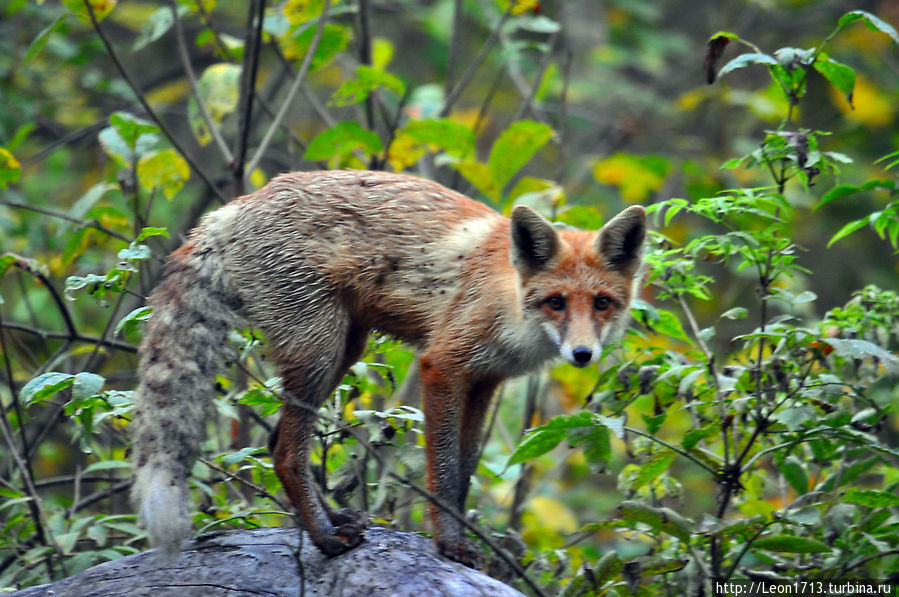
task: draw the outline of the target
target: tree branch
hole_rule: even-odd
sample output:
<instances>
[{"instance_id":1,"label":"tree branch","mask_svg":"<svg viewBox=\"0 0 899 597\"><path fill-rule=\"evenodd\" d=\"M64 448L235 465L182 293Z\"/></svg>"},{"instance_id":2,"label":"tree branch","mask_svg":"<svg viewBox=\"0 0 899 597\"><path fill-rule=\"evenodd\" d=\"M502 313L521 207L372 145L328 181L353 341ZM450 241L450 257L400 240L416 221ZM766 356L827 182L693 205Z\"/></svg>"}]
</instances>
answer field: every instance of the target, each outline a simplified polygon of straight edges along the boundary
<instances>
[{"instance_id":1,"label":"tree branch","mask_svg":"<svg viewBox=\"0 0 899 597\"><path fill-rule=\"evenodd\" d=\"M244 164L246 160L248 141L251 129L253 105L258 71L259 58L261 50L262 28L265 4L264 0L254 0L250 5L248 13L247 28L243 66L241 73L241 92L238 110L238 130L232 165L234 182L236 187L235 191L242 191L245 172ZM252 27L255 14L256 26Z\"/></svg>"},{"instance_id":2,"label":"tree branch","mask_svg":"<svg viewBox=\"0 0 899 597\"><path fill-rule=\"evenodd\" d=\"M215 143L222 155L229 164L233 162L233 157L222 136L220 130L211 117L205 100L200 92L185 41L184 32L175 1L169 0L169 5L173 19L178 52L195 101L197 104L204 122L210 133Z\"/></svg>"},{"instance_id":3,"label":"tree branch","mask_svg":"<svg viewBox=\"0 0 899 597\"><path fill-rule=\"evenodd\" d=\"M483 45L478 53L469 65L452 91L448 93L443 106L440 111L440 117L444 117L448 116L452 108L470 82L474 75L485 59L488 53L497 42L501 31L511 13L511 8L515 5L511 1L508 7L504 12L488 38Z\"/></svg>"},{"instance_id":4,"label":"tree branch","mask_svg":"<svg viewBox=\"0 0 899 597\"><path fill-rule=\"evenodd\" d=\"M292 85L275 118L255 153L246 171L251 173L257 167L259 162L266 151L275 133L280 126L282 121L302 84L309 69L322 37L323 32L332 0L324 0L324 6L313 39L301 65L300 70Z\"/></svg>"}]
</instances>

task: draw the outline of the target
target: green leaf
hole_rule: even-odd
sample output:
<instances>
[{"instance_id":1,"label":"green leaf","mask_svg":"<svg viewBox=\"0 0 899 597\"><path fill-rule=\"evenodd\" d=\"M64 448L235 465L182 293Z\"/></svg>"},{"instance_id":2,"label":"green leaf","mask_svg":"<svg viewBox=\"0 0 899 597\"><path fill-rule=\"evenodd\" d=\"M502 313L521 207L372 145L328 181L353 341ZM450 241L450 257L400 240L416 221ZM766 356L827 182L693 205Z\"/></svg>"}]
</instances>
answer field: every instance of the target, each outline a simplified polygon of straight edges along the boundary
<instances>
[{"instance_id":1,"label":"green leaf","mask_svg":"<svg viewBox=\"0 0 899 597\"><path fill-rule=\"evenodd\" d=\"M588 462L595 464L602 465L606 464L611 457L612 453L610 441L609 429L602 425L593 425L589 427L580 427L569 429L567 436L570 445L574 447L583 447L584 455Z\"/></svg>"},{"instance_id":2,"label":"green leaf","mask_svg":"<svg viewBox=\"0 0 899 597\"><path fill-rule=\"evenodd\" d=\"M52 23L44 28L30 44L22 61L23 65L27 65L35 56L43 50L53 33L58 30L69 13L60 13Z\"/></svg>"},{"instance_id":3,"label":"green leaf","mask_svg":"<svg viewBox=\"0 0 899 597\"><path fill-rule=\"evenodd\" d=\"M777 65L778 61L774 57L767 54L757 53L747 53L739 56L728 62L718 73L719 78L734 70L756 64L764 64Z\"/></svg>"},{"instance_id":4,"label":"green leaf","mask_svg":"<svg viewBox=\"0 0 899 597\"><path fill-rule=\"evenodd\" d=\"M748 315L748 310L744 307L735 307L723 313L719 317L734 320L745 319Z\"/></svg>"},{"instance_id":5,"label":"green leaf","mask_svg":"<svg viewBox=\"0 0 899 597\"><path fill-rule=\"evenodd\" d=\"M722 30L717 32L709 37L707 41L710 42L716 39L721 37L735 40L739 41L740 37L736 34L731 32Z\"/></svg>"},{"instance_id":6,"label":"green leaf","mask_svg":"<svg viewBox=\"0 0 899 597\"><path fill-rule=\"evenodd\" d=\"M820 209L831 202L856 193L860 192L862 188L854 185L842 184L833 188L824 195L819 203L815 206L814 211Z\"/></svg>"},{"instance_id":7,"label":"green leaf","mask_svg":"<svg viewBox=\"0 0 899 597\"><path fill-rule=\"evenodd\" d=\"M864 20L869 29L883 33L889 36L895 43L899 44L899 34L894 27L869 12L861 10L856 10L847 13L841 17L838 23L838 28L842 29L850 24L860 20Z\"/></svg>"},{"instance_id":8,"label":"green leaf","mask_svg":"<svg viewBox=\"0 0 899 597\"><path fill-rule=\"evenodd\" d=\"M663 531L679 539L685 543L689 542L691 531L691 523L685 519L679 514L668 508L658 508L647 505L641 502L626 500L621 503L617 509L618 516L626 520L644 523L654 529Z\"/></svg>"},{"instance_id":9,"label":"green leaf","mask_svg":"<svg viewBox=\"0 0 899 597\"><path fill-rule=\"evenodd\" d=\"M74 375L57 372L49 372L40 375L27 383L20 392L19 396L23 403L27 406L45 399L70 386L74 383Z\"/></svg>"},{"instance_id":10,"label":"green leaf","mask_svg":"<svg viewBox=\"0 0 899 597\"><path fill-rule=\"evenodd\" d=\"M814 538L789 535L772 535L758 539L752 544L753 548L785 553L828 553L833 550L826 544Z\"/></svg>"},{"instance_id":11,"label":"green leaf","mask_svg":"<svg viewBox=\"0 0 899 597\"><path fill-rule=\"evenodd\" d=\"M330 101L334 105L342 107L355 104L364 100L379 87L383 87L394 92L399 96L403 96L406 88L404 81L394 75L367 65L361 65L356 68L356 79L344 81L341 85L333 94Z\"/></svg>"},{"instance_id":12,"label":"green leaf","mask_svg":"<svg viewBox=\"0 0 899 597\"><path fill-rule=\"evenodd\" d=\"M88 0L94 15L98 22L103 21L117 4L117 0ZM84 23L90 24L89 12L84 0L63 0L63 4Z\"/></svg>"},{"instance_id":13,"label":"green leaf","mask_svg":"<svg viewBox=\"0 0 899 597\"><path fill-rule=\"evenodd\" d=\"M658 309L659 319L651 323L651 327L653 331L690 343L690 339L684 331L680 321L675 314L670 311L663 309Z\"/></svg>"},{"instance_id":14,"label":"green leaf","mask_svg":"<svg viewBox=\"0 0 899 597\"><path fill-rule=\"evenodd\" d=\"M100 131L98 138L105 152L121 166L126 168L133 167L135 163L141 156L150 151L159 140L159 128L147 121L125 112L114 112L109 119L111 126Z\"/></svg>"},{"instance_id":15,"label":"green leaf","mask_svg":"<svg viewBox=\"0 0 899 597\"><path fill-rule=\"evenodd\" d=\"M850 106L853 106L853 93L855 82L855 71L850 67L834 60L830 58L825 54L821 54L814 63L814 68L845 96Z\"/></svg>"},{"instance_id":16,"label":"green leaf","mask_svg":"<svg viewBox=\"0 0 899 597\"><path fill-rule=\"evenodd\" d=\"M850 488L846 491L841 498L841 502L849 503L871 508L890 508L899 506L899 495L890 492L867 489Z\"/></svg>"},{"instance_id":17,"label":"green leaf","mask_svg":"<svg viewBox=\"0 0 899 597\"><path fill-rule=\"evenodd\" d=\"M131 462L123 460L103 460L91 464L84 469L83 473L86 474L99 471L104 471L120 469L130 469L132 466Z\"/></svg>"},{"instance_id":18,"label":"green leaf","mask_svg":"<svg viewBox=\"0 0 899 597\"><path fill-rule=\"evenodd\" d=\"M610 417L598 414L594 414L592 417L592 422L600 424L611 430L619 440L623 440L624 436L624 428L625 418L624 416L614 417Z\"/></svg>"},{"instance_id":19,"label":"green leaf","mask_svg":"<svg viewBox=\"0 0 899 597\"><path fill-rule=\"evenodd\" d=\"M523 462L541 455L555 448L561 441L567 437L569 429L592 427L596 420L594 415L588 411L581 411L570 415L560 415L553 418L544 425L533 429L524 439L510 458L507 466Z\"/></svg>"},{"instance_id":20,"label":"green leaf","mask_svg":"<svg viewBox=\"0 0 899 597\"><path fill-rule=\"evenodd\" d=\"M620 557L616 551L612 550L605 553L593 568L594 577L597 585L601 585L608 580L615 577L622 572L623 563Z\"/></svg>"},{"instance_id":21,"label":"green leaf","mask_svg":"<svg viewBox=\"0 0 899 597\"><path fill-rule=\"evenodd\" d=\"M493 145L487 164L494 184L501 190L511 179L554 134L553 129L545 124L529 120L520 120L509 126L500 136Z\"/></svg>"},{"instance_id":22,"label":"green leaf","mask_svg":"<svg viewBox=\"0 0 899 597\"><path fill-rule=\"evenodd\" d=\"M847 339L829 338L824 340L834 348L834 353L841 357L856 359L875 358L884 366L888 374L895 375L899 374L899 357L891 353L879 346L869 341L858 339Z\"/></svg>"},{"instance_id":23,"label":"green leaf","mask_svg":"<svg viewBox=\"0 0 899 597\"><path fill-rule=\"evenodd\" d=\"M464 158L473 154L475 147L475 140L473 132L469 127L448 118L441 119L431 119L411 121L402 131L418 141L424 143L438 146L448 154L454 156Z\"/></svg>"},{"instance_id":24,"label":"green leaf","mask_svg":"<svg viewBox=\"0 0 899 597\"><path fill-rule=\"evenodd\" d=\"M481 162L459 162L459 163L450 164L470 183L479 191L488 198L494 201L499 201L502 190L500 186L496 183L488 166Z\"/></svg>"},{"instance_id":25,"label":"green leaf","mask_svg":"<svg viewBox=\"0 0 899 597\"><path fill-rule=\"evenodd\" d=\"M174 149L166 149L161 151L147 153L140 158L137 167L137 173L139 184L149 191L159 189L167 199L172 199L183 186L190 175L190 169L186 160Z\"/></svg>"},{"instance_id":26,"label":"green leaf","mask_svg":"<svg viewBox=\"0 0 899 597\"><path fill-rule=\"evenodd\" d=\"M74 376L72 395L72 400L81 400L95 395L99 393L105 383L105 379L101 376L90 372L80 372Z\"/></svg>"},{"instance_id":27,"label":"green leaf","mask_svg":"<svg viewBox=\"0 0 899 597\"><path fill-rule=\"evenodd\" d=\"M704 438L715 432L718 426L712 423L704 427L688 431L684 436L681 443L682 447L686 450L691 450Z\"/></svg>"},{"instance_id":28,"label":"green leaf","mask_svg":"<svg viewBox=\"0 0 899 597\"><path fill-rule=\"evenodd\" d=\"M777 411L771 418L776 421L783 423L790 431L796 431L802 428L806 422L813 420L817 417L817 413L813 407L806 405L800 405Z\"/></svg>"},{"instance_id":29,"label":"green leaf","mask_svg":"<svg viewBox=\"0 0 899 597\"><path fill-rule=\"evenodd\" d=\"M367 154L374 154L383 151L382 144L377 134L369 130L363 129L356 121L343 121L319 134L309 144L305 153L304 158L311 161L328 160L347 157L357 150L361 150Z\"/></svg>"},{"instance_id":30,"label":"green leaf","mask_svg":"<svg viewBox=\"0 0 899 597\"><path fill-rule=\"evenodd\" d=\"M173 13L169 6L159 7L143 21L140 32L132 47L132 51L136 52L162 37L170 30L174 23ZM177 7L177 10L179 18L187 14L189 10L187 6L182 5Z\"/></svg>"},{"instance_id":31,"label":"green leaf","mask_svg":"<svg viewBox=\"0 0 899 597\"><path fill-rule=\"evenodd\" d=\"M148 321L152 313L152 308L146 306L142 306L133 310L121 319L116 326L114 331L114 335L123 334L127 339L136 336L137 330Z\"/></svg>"},{"instance_id":32,"label":"green leaf","mask_svg":"<svg viewBox=\"0 0 899 597\"><path fill-rule=\"evenodd\" d=\"M310 65L311 72L329 63L333 58L347 47L350 37L346 27L328 22L324 27L320 41ZM309 26L301 29L300 33L289 39L284 40L284 56L290 60L302 61L309 50L318 26Z\"/></svg>"},{"instance_id":33,"label":"green leaf","mask_svg":"<svg viewBox=\"0 0 899 597\"><path fill-rule=\"evenodd\" d=\"M155 236L162 236L166 238L170 238L170 236L167 229L163 227L144 227L136 238L134 242L139 243L148 238Z\"/></svg>"},{"instance_id":34,"label":"green leaf","mask_svg":"<svg viewBox=\"0 0 899 597\"><path fill-rule=\"evenodd\" d=\"M125 261L141 261L150 259L152 257L152 253L149 247L145 245L132 242L128 247L119 251L117 255L118 259Z\"/></svg>"},{"instance_id":35,"label":"green leaf","mask_svg":"<svg viewBox=\"0 0 899 597\"><path fill-rule=\"evenodd\" d=\"M829 248L836 242L848 236L854 232L862 228L867 224L868 220L867 218L864 218L852 221L843 226L829 241L827 247Z\"/></svg>"},{"instance_id":36,"label":"green leaf","mask_svg":"<svg viewBox=\"0 0 899 597\"><path fill-rule=\"evenodd\" d=\"M682 570L689 563L689 559L678 559L655 557L640 559L640 571L641 575L655 575L666 574Z\"/></svg>"},{"instance_id":37,"label":"green leaf","mask_svg":"<svg viewBox=\"0 0 899 597\"><path fill-rule=\"evenodd\" d=\"M778 468L790 485L799 496L808 493L808 478L802 461L794 455L789 455L783 462L777 465Z\"/></svg>"},{"instance_id":38,"label":"green leaf","mask_svg":"<svg viewBox=\"0 0 899 597\"><path fill-rule=\"evenodd\" d=\"M530 460L546 453L553 449L565 438L567 434L565 429L553 429L540 428L527 435L509 459L508 466L524 462Z\"/></svg>"},{"instance_id":39,"label":"green leaf","mask_svg":"<svg viewBox=\"0 0 899 597\"><path fill-rule=\"evenodd\" d=\"M662 450L653 454L647 461L640 465L638 473L632 485L632 489L638 489L654 480L665 471L666 471L674 460L677 454L669 450Z\"/></svg>"}]
</instances>

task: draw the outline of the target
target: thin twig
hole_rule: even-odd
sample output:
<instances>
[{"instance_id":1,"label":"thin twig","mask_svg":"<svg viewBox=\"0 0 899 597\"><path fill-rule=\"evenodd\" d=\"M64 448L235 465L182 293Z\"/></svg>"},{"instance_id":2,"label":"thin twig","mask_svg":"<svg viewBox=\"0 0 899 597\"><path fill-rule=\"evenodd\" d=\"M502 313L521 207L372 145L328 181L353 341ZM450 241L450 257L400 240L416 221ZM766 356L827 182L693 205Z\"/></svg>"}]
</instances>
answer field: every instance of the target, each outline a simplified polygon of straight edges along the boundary
<instances>
[{"instance_id":1,"label":"thin twig","mask_svg":"<svg viewBox=\"0 0 899 597\"><path fill-rule=\"evenodd\" d=\"M79 336L71 315L65 303L53 284L49 281L43 273L35 269L31 268L28 264L21 260L17 260L13 265L38 279L47 289L54 301L63 318L65 326L68 332L68 337L72 338Z\"/></svg>"},{"instance_id":2,"label":"thin twig","mask_svg":"<svg viewBox=\"0 0 899 597\"><path fill-rule=\"evenodd\" d=\"M93 344L100 344L112 348L126 352L133 353L137 353L137 348L129 344L115 340L103 339L97 337L84 335L77 333L73 335L69 333L44 330L39 329L12 322L2 322L2 328L10 329L32 334L39 337L69 340L79 342Z\"/></svg>"},{"instance_id":3,"label":"thin twig","mask_svg":"<svg viewBox=\"0 0 899 597\"><path fill-rule=\"evenodd\" d=\"M6 199L0 199L0 205L27 210L68 221L79 225L96 229L114 238L130 243L132 239L125 235L110 229L104 226L95 220L86 220L75 217L59 211Z\"/></svg>"},{"instance_id":4,"label":"thin twig","mask_svg":"<svg viewBox=\"0 0 899 597\"><path fill-rule=\"evenodd\" d=\"M233 157L222 136L220 130L213 120L205 99L200 92L187 47L182 24L178 12L175 0L169 0L169 5L174 23L175 34L178 50L186 76L188 80L193 97L198 106L201 116L215 143L227 163L232 163Z\"/></svg>"},{"instance_id":5,"label":"thin twig","mask_svg":"<svg viewBox=\"0 0 899 597\"><path fill-rule=\"evenodd\" d=\"M372 52L370 22L370 5L369 0L357 0L358 6L357 15L357 23L359 35L359 60L361 65L371 66L372 62ZM365 97L364 104L364 109L366 128L371 131L374 131L375 124L374 119L374 106L371 93ZM377 156L372 155L371 159L372 168L377 163Z\"/></svg>"},{"instance_id":6,"label":"thin twig","mask_svg":"<svg viewBox=\"0 0 899 597\"><path fill-rule=\"evenodd\" d=\"M262 28L265 4L264 0L255 0L250 5L248 13L247 28L243 66L241 73L241 94L238 109L238 129L234 154L234 159L231 165L236 186L241 187L246 176L244 165L246 159L249 137L251 129L253 104L258 73L258 66L261 49ZM256 28L252 26L256 18Z\"/></svg>"},{"instance_id":7,"label":"thin twig","mask_svg":"<svg viewBox=\"0 0 899 597\"><path fill-rule=\"evenodd\" d=\"M448 93L443 106L440 111L440 117L444 117L448 116L452 108L470 82L474 75L485 59L488 53L498 41L500 33L510 15L514 3L510 2L508 7L504 12L488 38L483 45L478 53L469 65L452 91Z\"/></svg>"},{"instance_id":8,"label":"thin twig","mask_svg":"<svg viewBox=\"0 0 899 597\"><path fill-rule=\"evenodd\" d=\"M448 55L445 82L445 94L448 96L454 85L455 72L458 59L459 49L461 42L462 19L463 13L463 0L454 0L453 18L453 22Z\"/></svg>"},{"instance_id":9,"label":"thin twig","mask_svg":"<svg viewBox=\"0 0 899 597\"><path fill-rule=\"evenodd\" d=\"M300 70L295 79L275 118L255 153L246 171L250 173L254 171L262 157L265 153L274 135L279 128L283 119L291 105L305 78L321 40L331 3L331 0L325 0L323 9L313 39L301 65Z\"/></svg>"},{"instance_id":10,"label":"thin twig","mask_svg":"<svg viewBox=\"0 0 899 597\"><path fill-rule=\"evenodd\" d=\"M60 546L56 543L42 506L42 502L35 486L30 466L20 453L14 441L14 434L7 418L5 407L0 400L0 428L8 451L16 465L20 470L26 493L29 497L28 507L34 523L37 537L42 544L51 546L54 550L64 571L65 567L64 558ZM52 563L48 560L47 564L49 572L53 573ZM16 400L15 394L11 399Z\"/></svg>"},{"instance_id":11,"label":"thin twig","mask_svg":"<svg viewBox=\"0 0 899 597\"><path fill-rule=\"evenodd\" d=\"M531 108L544 76L551 62L553 54L553 47L560 32L553 32L547 42L547 50L542 58L537 70L534 80L524 100L516 112L512 119L513 123L523 118Z\"/></svg>"}]
</instances>

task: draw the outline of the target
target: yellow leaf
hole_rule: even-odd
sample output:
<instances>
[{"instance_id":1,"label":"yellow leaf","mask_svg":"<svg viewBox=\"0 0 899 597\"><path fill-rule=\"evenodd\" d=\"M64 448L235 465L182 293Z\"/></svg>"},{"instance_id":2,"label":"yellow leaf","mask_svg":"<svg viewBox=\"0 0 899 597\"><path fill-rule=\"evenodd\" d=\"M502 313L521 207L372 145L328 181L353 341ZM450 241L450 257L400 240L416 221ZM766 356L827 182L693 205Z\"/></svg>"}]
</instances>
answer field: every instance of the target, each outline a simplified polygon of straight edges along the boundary
<instances>
[{"instance_id":1,"label":"yellow leaf","mask_svg":"<svg viewBox=\"0 0 899 597\"><path fill-rule=\"evenodd\" d=\"M620 152L596 163L594 167L594 175L597 181L606 184L619 186L622 198L626 201L632 203L644 202L652 192L659 190L664 183L670 164L663 157L650 155L640 156Z\"/></svg>"},{"instance_id":2,"label":"yellow leaf","mask_svg":"<svg viewBox=\"0 0 899 597\"><path fill-rule=\"evenodd\" d=\"M21 174L21 166L17 159L6 149L0 146L0 188L5 188L8 182L17 182Z\"/></svg>"},{"instance_id":3,"label":"yellow leaf","mask_svg":"<svg viewBox=\"0 0 899 597\"><path fill-rule=\"evenodd\" d=\"M294 26L307 22L317 17L322 13L324 5L324 0L289 0L284 5L282 10L289 23ZM337 3L335 1L332 5Z\"/></svg>"},{"instance_id":4,"label":"yellow leaf","mask_svg":"<svg viewBox=\"0 0 899 597\"><path fill-rule=\"evenodd\" d=\"M102 21L116 6L117 0L89 0L90 7L97 21ZM90 22L89 12L83 0L64 0L65 6L80 19L84 22Z\"/></svg>"},{"instance_id":5,"label":"yellow leaf","mask_svg":"<svg viewBox=\"0 0 899 597\"><path fill-rule=\"evenodd\" d=\"M526 12L532 11L539 6L539 0L511 0L512 7L511 12L512 15L520 15ZM503 10L507 10L510 4L510 0L498 0L499 7Z\"/></svg>"},{"instance_id":6,"label":"yellow leaf","mask_svg":"<svg viewBox=\"0 0 899 597\"><path fill-rule=\"evenodd\" d=\"M389 148L388 155L388 161L395 172L400 172L418 162L419 159L425 155L426 151L426 145L418 140L408 133L401 131L392 142Z\"/></svg>"},{"instance_id":7,"label":"yellow leaf","mask_svg":"<svg viewBox=\"0 0 899 597\"><path fill-rule=\"evenodd\" d=\"M161 190L167 199L172 199L189 177L189 166L182 156L173 149L168 149L157 152L153 152L146 154L139 160L137 169L138 180L141 186L150 191L157 189Z\"/></svg>"},{"instance_id":8,"label":"yellow leaf","mask_svg":"<svg viewBox=\"0 0 899 597\"><path fill-rule=\"evenodd\" d=\"M378 70L384 70L392 60L395 52L395 48L391 41L385 38L377 37L373 40L372 49L372 67Z\"/></svg>"},{"instance_id":9,"label":"yellow leaf","mask_svg":"<svg viewBox=\"0 0 899 597\"><path fill-rule=\"evenodd\" d=\"M264 172L259 168L257 168L251 172L249 178L250 183L257 189L262 187L266 184L267 180Z\"/></svg>"},{"instance_id":10,"label":"yellow leaf","mask_svg":"<svg viewBox=\"0 0 899 597\"><path fill-rule=\"evenodd\" d=\"M579 528L577 520L571 512L561 501L544 496L538 495L531 499L528 504L528 514L532 516L536 527L542 527L558 533L573 533Z\"/></svg>"},{"instance_id":11,"label":"yellow leaf","mask_svg":"<svg viewBox=\"0 0 899 597\"><path fill-rule=\"evenodd\" d=\"M855 82L853 97L854 111L850 106L842 93L834 87L830 85L830 93L832 101L843 114L852 122L869 127L883 127L892 123L895 119L897 107L896 101L874 85L870 80L862 75L858 75Z\"/></svg>"}]
</instances>

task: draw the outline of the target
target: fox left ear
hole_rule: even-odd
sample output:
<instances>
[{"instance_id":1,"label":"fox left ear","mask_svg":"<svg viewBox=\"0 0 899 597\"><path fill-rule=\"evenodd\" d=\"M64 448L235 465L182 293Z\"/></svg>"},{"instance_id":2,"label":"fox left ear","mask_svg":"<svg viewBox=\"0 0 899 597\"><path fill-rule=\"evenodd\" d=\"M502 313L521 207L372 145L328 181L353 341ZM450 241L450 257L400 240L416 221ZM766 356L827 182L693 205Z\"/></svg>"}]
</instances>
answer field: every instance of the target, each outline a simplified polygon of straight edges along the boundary
<instances>
[{"instance_id":1,"label":"fox left ear","mask_svg":"<svg viewBox=\"0 0 899 597\"><path fill-rule=\"evenodd\" d=\"M546 266L556 254L559 244L559 238L558 233L549 221L532 209L526 206L516 206L512 213L510 230L511 236L511 245L510 258L512 263L521 274L525 275L530 274Z\"/></svg>"},{"instance_id":2,"label":"fox left ear","mask_svg":"<svg viewBox=\"0 0 899 597\"><path fill-rule=\"evenodd\" d=\"M608 266L613 270L633 274L639 266L642 260L644 240L646 235L646 210L641 206L631 206L621 212L602 227L597 236L596 245L596 250L605 260Z\"/></svg>"}]
</instances>

